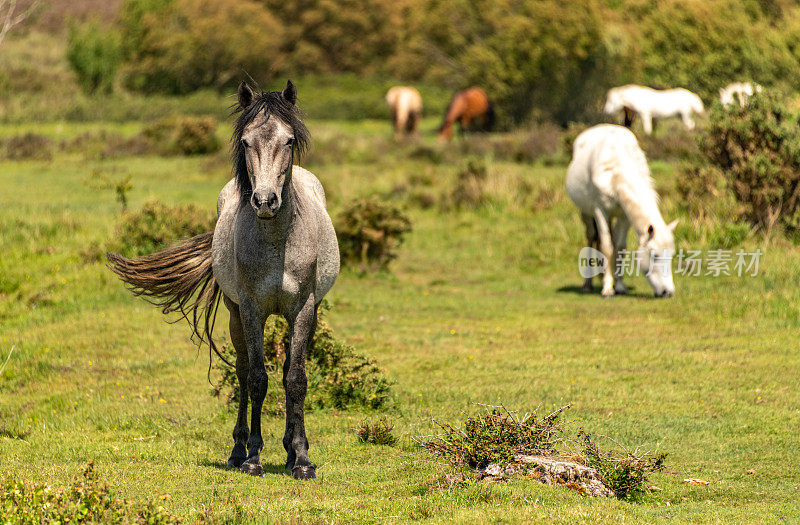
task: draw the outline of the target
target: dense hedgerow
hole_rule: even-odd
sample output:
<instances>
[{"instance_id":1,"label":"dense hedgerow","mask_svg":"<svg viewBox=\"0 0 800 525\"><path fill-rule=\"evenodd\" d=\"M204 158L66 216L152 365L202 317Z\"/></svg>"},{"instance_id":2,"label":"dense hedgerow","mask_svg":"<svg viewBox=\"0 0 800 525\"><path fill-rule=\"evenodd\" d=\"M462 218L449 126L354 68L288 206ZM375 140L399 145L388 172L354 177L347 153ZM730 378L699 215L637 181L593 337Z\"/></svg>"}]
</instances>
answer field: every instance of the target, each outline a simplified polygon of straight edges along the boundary
<instances>
[{"instance_id":1,"label":"dense hedgerow","mask_svg":"<svg viewBox=\"0 0 800 525\"><path fill-rule=\"evenodd\" d=\"M335 2L311 0L293 4L277 0L123 0L117 23L124 62L120 70L124 86L148 93L182 94L205 88L230 89L248 73L264 85L284 76L348 74L407 82L437 84L452 92L472 84L485 88L495 103L501 127L533 120L551 120L563 126L573 121L597 122L607 87L633 82L660 87L685 87L698 92L707 101L716 98L718 88L731 81L754 80L768 87L787 86L800 75L800 7L787 2L722 0L670 0L662 2L590 0L579 8L560 0L350 0ZM353 89L344 100L335 100L336 114L365 117L365 111L374 117L382 106L382 97ZM86 34L85 42L103 42L109 34L97 26L94 36ZM105 79L113 69L103 69ZM117 47L103 46L104 53Z\"/></svg>"},{"instance_id":2,"label":"dense hedgerow","mask_svg":"<svg viewBox=\"0 0 800 525\"><path fill-rule=\"evenodd\" d=\"M386 373L374 360L359 353L351 346L337 339L327 321L325 313L329 307L326 301L319 306L317 329L307 352L306 369L308 387L305 405L308 410L328 408L341 409L352 409L357 408L376 409L385 408L391 404L391 381L386 377ZM289 339L287 322L280 316L270 316L265 327L264 344L265 366L271 381L263 407L265 414L283 415L285 410L285 398L281 381L286 345ZM238 405L240 391L234 369L223 364L216 364L219 374L211 393L216 397L223 397L231 407ZM231 363L237 358L232 344L226 342L221 351Z\"/></svg>"}]
</instances>

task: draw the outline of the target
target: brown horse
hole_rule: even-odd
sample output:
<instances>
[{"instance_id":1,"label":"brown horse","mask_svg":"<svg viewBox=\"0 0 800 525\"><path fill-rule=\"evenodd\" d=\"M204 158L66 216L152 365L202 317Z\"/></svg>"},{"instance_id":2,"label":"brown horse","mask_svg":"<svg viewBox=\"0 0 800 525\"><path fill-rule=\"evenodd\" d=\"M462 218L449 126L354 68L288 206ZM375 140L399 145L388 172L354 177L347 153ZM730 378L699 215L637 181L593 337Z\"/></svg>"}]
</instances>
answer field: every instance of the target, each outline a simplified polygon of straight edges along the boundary
<instances>
[{"instance_id":1,"label":"brown horse","mask_svg":"<svg viewBox=\"0 0 800 525\"><path fill-rule=\"evenodd\" d=\"M494 122L494 111L488 96L484 90L478 87L471 87L455 94L448 107L442 124L439 129L438 135L441 140L449 140L452 136L454 123L458 122L463 133L473 124L481 130L486 131L490 130Z\"/></svg>"}]
</instances>

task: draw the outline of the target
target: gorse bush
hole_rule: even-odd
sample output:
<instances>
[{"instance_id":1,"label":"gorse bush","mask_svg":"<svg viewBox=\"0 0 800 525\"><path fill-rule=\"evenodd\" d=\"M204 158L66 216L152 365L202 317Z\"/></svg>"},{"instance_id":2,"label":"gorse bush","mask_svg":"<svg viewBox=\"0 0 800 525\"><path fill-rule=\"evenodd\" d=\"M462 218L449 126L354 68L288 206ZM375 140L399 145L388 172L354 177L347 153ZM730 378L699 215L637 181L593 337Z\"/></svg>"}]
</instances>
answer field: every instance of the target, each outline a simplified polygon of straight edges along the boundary
<instances>
[{"instance_id":1,"label":"gorse bush","mask_svg":"<svg viewBox=\"0 0 800 525\"><path fill-rule=\"evenodd\" d=\"M116 73L122 61L122 48L119 32L113 29L104 29L96 21L81 26L72 24L69 33L67 58L82 88L89 93L94 93L98 91L107 92L112 90Z\"/></svg>"},{"instance_id":2,"label":"gorse bush","mask_svg":"<svg viewBox=\"0 0 800 525\"><path fill-rule=\"evenodd\" d=\"M601 450L597 444L591 439L590 435L581 429L577 434L582 441L584 459L586 464L598 471L604 484L613 491L616 497L620 499L633 499L649 491L647 483L650 474L663 470L666 454L650 455L652 454L615 450Z\"/></svg>"},{"instance_id":3,"label":"gorse bush","mask_svg":"<svg viewBox=\"0 0 800 525\"><path fill-rule=\"evenodd\" d=\"M176 116L160 119L143 128L142 135L153 143L164 154L192 155L213 153L221 149L221 141L216 137L217 121L211 117Z\"/></svg>"},{"instance_id":4,"label":"gorse bush","mask_svg":"<svg viewBox=\"0 0 800 525\"><path fill-rule=\"evenodd\" d=\"M3 158L11 160L51 160L53 155L54 145L50 139L42 135L28 132L22 135L9 138L0 144Z\"/></svg>"},{"instance_id":5,"label":"gorse bush","mask_svg":"<svg viewBox=\"0 0 800 525\"><path fill-rule=\"evenodd\" d=\"M354 348L336 339L325 317L328 306L324 301L319 307L317 329L308 350L306 364L308 387L305 405L308 410L331 408L343 410L357 408L377 409L387 407L391 402L391 384L384 371L371 359L356 352ZM282 365L285 358L285 345L289 342L288 325L282 317L271 315L266 324L264 340L265 367L270 379L270 385L264 405L264 413L281 416L285 410L285 399L282 386ZM216 397L223 397L230 406L238 405L240 392L234 368L221 364L216 364L219 374L211 393ZM225 343L221 351L231 363L235 361L235 350L230 343Z\"/></svg>"},{"instance_id":6,"label":"gorse bush","mask_svg":"<svg viewBox=\"0 0 800 525\"><path fill-rule=\"evenodd\" d=\"M535 412L522 417L503 408L487 410L485 414L469 417L460 428L447 423L434 422L442 433L434 437L417 439L420 446L442 457L454 465L468 467L474 469L483 469L492 463L506 464L519 454L533 455L552 453L562 430L559 418L568 405L540 419Z\"/></svg>"},{"instance_id":7,"label":"gorse bush","mask_svg":"<svg viewBox=\"0 0 800 525\"><path fill-rule=\"evenodd\" d=\"M484 160L477 158L470 158L464 164L457 174L455 184L452 189L448 198L444 203L446 207L450 207L458 209L465 208L474 208L485 204L489 199L485 186L486 186L488 170Z\"/></svg>"},{"instance_id":8,"label":"gorse bush","mask_svg":"<svg viewBox=\"0 0 800 525\"><path fill-rule=\"evenodd\" d=\"M65 523L143 523L155 525L180 522L163 508L151 502L138 508L119 498L100 480L91 461L84 469L79 478L70 487L58 489L43 485L31 485L12 478L6 479L0 482L0 522L11 524Z\"/></svg>"},{"instance_id":9,"label":"gorse bush","mask_svg":"<svg viewBox=\"0 0 800 525\"><path fill-rule=\"evenodd\" d=\"M141 256L167 247L174 242L207 232L213 229L216 223L216 218L213 213L192 204L168 206L157 200L150 200L145 202L139 210L123 213L120 223L116 230L116 244L112 247L127 256Z\"/></svg>"},{"instance_id":10,"label":"gorse bush","mask_svg":"<svg viewBox=\"0 0 800 525\"><path fill-rule=\"evenodd\" d=\"M714 105L709 124L699 137L700 160L684 170L677 188L688 199L718 198L728 191L739 206L741 216L758 229L769 232L773 227L779 226L796 239L800 230L800 131L797 124L797 115L789 110L783 100L776 94L761 94L750 98L746 108L733 107L725 110L718 104Z\"/></svg>"},{"instance_id":11,"label":"gorse bush","mask_svg":"<svg viewBox=\"0 0 800 525\"><path fill-rule=\"evenodd\" d=\"M651 490L647 484L652 473L663 470L666 454L653 454L637 449L631 452L618 445L622 450L613 449L607 450L601 449L582 428L576 432L583 454L577 457L571 448L562 449L559 445L568 438L567 430L560 420L562 413L572 405L567 405L541 418L534 413L522 417L504 407L487 409L485 413L469 417L460 427L447 423L433 422L439 429L438 435L418 437L414 439L417 444L456 467L482 471L492 463L503 467L512 464L518 455L540 455L552 458L579 462L596 470L603 484L619 499L633 499Z\"/></svg>"},{"instance_id":12,"label":"gorse bush","mask_svg":"<svg viewBox=\"0 0 800 525\"><path fill-rule=\"evenodd\" d=\"M359 423L355 430L359 442L364 443L383 445L394 445L397 441L395 437L392 433L394 426L386 416L381 416L375 419L366 419Z\"/></svg>"},{"instance_id":13,"label":"gorse bush","mask_svg":"<svg viewBox=\"0 0 800 525\"><path fill-rule=\"evenodd\" d=\"M396 251L402 243L404 235L411 231L410 219L394 204L381 202L377 197L357 199L348 204L338 216L336 222L336 229L342 263L348 265L359 266L362 271L381 269L397 256Z\"/></svg>"}]
</instances>

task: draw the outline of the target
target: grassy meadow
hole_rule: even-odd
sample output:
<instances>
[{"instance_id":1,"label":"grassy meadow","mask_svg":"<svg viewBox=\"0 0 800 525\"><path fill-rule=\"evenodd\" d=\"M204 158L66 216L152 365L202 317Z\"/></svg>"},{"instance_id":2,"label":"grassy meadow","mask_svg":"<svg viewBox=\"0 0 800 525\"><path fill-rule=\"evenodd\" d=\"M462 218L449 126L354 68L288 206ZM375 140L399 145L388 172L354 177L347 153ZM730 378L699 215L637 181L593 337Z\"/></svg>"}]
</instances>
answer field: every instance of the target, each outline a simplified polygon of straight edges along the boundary
<instances>
[{"instance_id":1,"label":"grassy meadow","mask_svg":"<svg viewBox=\"0 0 800 525\"><path fill-rule=\"evenodd\" d=\"M535 162L513 162L487 154L489 201L480 207L456 210L420 206L407 196L424 189L437 201L453 187L464 141L439 147L432 137L436 118L425 119L420 140L395 145L388 121L308 120L315 140L306 164L324 183L332 216L353 198L378 194L404 207L414 225L389 272L362 275L346 269L330 294L330 322L339 337L378 361L394 382L395 405L387 411L400 442L394 447L357 444L354 428L370 412L319 410L307 414L311 458L319 467L318 482L300 483L283 473L282 418L265 419L264 478L256 479L223 468L230 450L234 414L210 394L207 354L191 344L185 324L166 324L157 309L131 296L97 256L112 240L122 212L112 190L94 189L87 181L93 173L131 177L130 209L155 196L168 204L193 203L210 209L230 173L223 153L198 157L108 156L57 150L49 160L0 161L0 366L14 349L0 377L0 476L67 486L88 460L117 494L132 501L154 501L185 521L278 522L555 522L710 522L769 523L800 518L800 474L796 473L800 362L796 341L800 253L785 241L748 235L735 248L764 251L758 277L676 277L677 297L656 301L643 277L633 278L631 295L607 300L581 293L576 256L583 243L582 226L563 189L565 158L560 152ZM461 421L477 401L527 411L574 403L566 418L591 432L668 453L667 470L652 477L659 490L636 503L586 498L568 490L521 480L495 485L449 486L442 481L445 467L419 450L411 438L432 433L431 419ZM681 216L677 248L706 250L715 246L709 223L691 219L680 207L674 188L676 163L652 162L666 220ZM101 129L127 136L137 133L142 122L53 122L45 124L3 123L0 136L8 138L33 130L57 143ZM227 314L220 313L217 336L226 337ZM683 478L702 478L706 486L683 485ZM224 121L218 132L223 140L230 126Z\"/></svg>"}]
</instances>

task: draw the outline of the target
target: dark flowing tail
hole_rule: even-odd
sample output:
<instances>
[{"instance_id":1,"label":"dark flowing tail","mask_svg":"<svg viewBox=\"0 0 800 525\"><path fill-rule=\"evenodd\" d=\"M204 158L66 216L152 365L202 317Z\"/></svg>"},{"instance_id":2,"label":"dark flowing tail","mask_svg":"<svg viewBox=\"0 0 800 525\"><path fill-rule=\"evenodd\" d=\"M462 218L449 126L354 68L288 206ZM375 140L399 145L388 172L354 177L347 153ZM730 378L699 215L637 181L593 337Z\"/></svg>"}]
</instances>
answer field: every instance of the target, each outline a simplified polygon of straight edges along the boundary
<instances>
[{"instance_id":1,"label":"dark flowing tail","mask_svg":"<svg viewBox=\"0 0 800 525\"><path fill-rule=\"evenodd\" d=\"M213 276L212 259L212 248L213 232L208 232L189 239L179 244L159 252L136 258L127 258L119 254L107 253L108 267L122 279L134 294L161 308L162 313L167 314L178 311L181 315L178 319L187 319L199 344L206 343L213 352L224 362L233 367L219 352L213 340L212 333L221 294L220 289Z\"/></svg>"}]
</instances>

